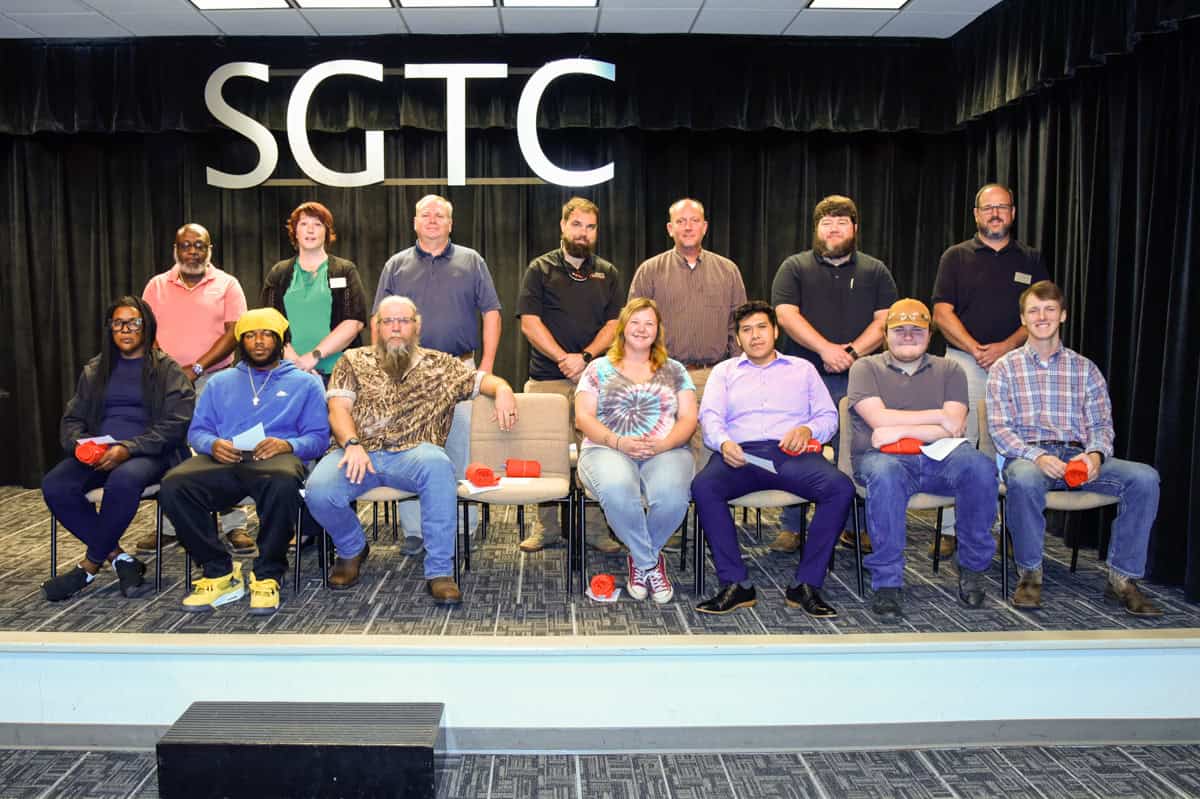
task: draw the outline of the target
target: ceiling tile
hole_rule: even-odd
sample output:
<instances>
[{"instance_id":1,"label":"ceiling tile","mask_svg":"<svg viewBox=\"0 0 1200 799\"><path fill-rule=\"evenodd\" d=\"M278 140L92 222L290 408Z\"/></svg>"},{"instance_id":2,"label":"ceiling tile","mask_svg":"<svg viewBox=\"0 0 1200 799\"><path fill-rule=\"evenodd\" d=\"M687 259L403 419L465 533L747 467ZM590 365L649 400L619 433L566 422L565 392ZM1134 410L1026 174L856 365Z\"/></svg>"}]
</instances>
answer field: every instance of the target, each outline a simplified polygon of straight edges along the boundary
<instances>
[{"instance_id":1,"label":"ceiling tile","mask_svg":"<svg viewBox=\"0 0 1200 799\"><path fill-rule=\"evenodd\" d=\"M187 0L83 0L89 6L107 15L111 13L145 12L156 13L187 13L199 16L199 11Z\"/></svg>"},{"instance_id":2,"label":"ceiling tile","mask_svg":"<svg viewBox=\"0 0 1200 799\"><path fill-rule=\"evenodd\" d=\"M955 14L946 12L929 14L909 12L899 15L878 31L877 36L898 37L949 38L971 22L975 17L973 13Z\"/></svg>"},{"instance_id":3,"label":"ceiling tile","mask_svg":"<svg viewBox=\"0 0 1200 799\"><path fill-rule=\"evenodd\" d=\"M706 5L693 25L692 32L698 34L772 35L779 35L795 15L795 11L783 10L756 10L752 13L742 10L723 9L715 10Z\"/></svg>"},{"instance_id":4,"label":"ceiling tile","mask_svg":"<svg viewBox=\"0 0 1200 799\"><path fill-rule=\"evenodd\" d=\"M599 11L595 8L565 9L537 8L502 8L501 13L504 32L509 34L582 32L589 33L594 32Z\"/></svg>"},{"instance_id":5,"label":"ceiling tile","mask_svg":"<svg viewBox=\"0 0 1200 799\"><path fill-rule=\"evenodd\" d=\"M602 15L613 9L642 9L651 10L674 9L698 9L704 4L704 0L601 0L600 4Z\"/></svg>"},{"instance_id":6,"label":"ceiling tile","mask_svg":"<svg viewBox=\"0 0 1200 799\"><path fill-rule=\"evenodd\" d=\"M59 12L85 12L91 10L79 0L0 0L0 12L36 12L40 13Z\"/></svg>"},{"instance_id":7,"label":"ceiling tile","mask_svg":"<svg viewBox=\"0 0 1200 799\"><path fill-rule=\"evenodd\" d=\"M127 11L125 12L108 12L109 17L138 36L219 36L221 32L200 13L158 13L144 12L138 13Z\"/></svg>"},{"instance_id":8,"label":"ceiling tile","mask_svg":"<svg viewBox=\"0 0 1200 799\"><path fill-rule=\"evenodd\" d=\"M610 9L606 4L601 11L598 29L600 33L667 34L688 32L696 16L696 10L672 8L666 9Z\"/></svg>"},{"instance_id":9,"label":"ceiling tile","mask_svg":"<svg viewBox=\"0 0 1200 799\"><path fill-rule=\"evenodd\" d=\"M891 11L854 11L806 10L799 15L791 26L785 31L785 35L818 36L872 36L896 16L897 12Z\"/></svg>"},{"instance_id":10,"label":"ceiling tile","mask_svg":"<svg viewBox=\"0 0 1200 799\"><path fill-rule=\"evenodd\" d=\"M703 4L705 12L711 9L722 10L735 10L739 13L745 14L749 11L756 13L760 10L789 11L794 14L807 6L808 0L708 0ZM648 0L651 4L654 0Z\"/></svg>"},{"instance_id":11,"label":"ceiling tile","mask_svg":"<svg viewBox=\"0 0 1200 799\"><path fill-rule=\"evenodd\" d=\"M940 13L944 12L957 13L969 13L977 15L999 4L1000 0L911 0L903 9L904 13L916 12L921 13Z\"/></svg>"},{"instance_id":12,"label":"ceiling tile","mask_svg":"<svg viewBox=\"0 0 1200 799\"><path fill-rule=\"evenodd\" d=\"M498 11L494 8L426 9L406 9L401 10L401 14L409 29L414 34L455 34L459 35L482 34L496 34L501 32Z\"/></svg>"},{"instance_id":13,"label":"ceiling tile","mask_svg":"<svg viewBox=\"0 0 1200 799\"><path fill-rule=\"evenodd\" d=\"M69 38L127 37L132 33L96 12L92 11L80 13L31 13L11 12L7 15L16 22L34 30L43 36Z\"/></svg>"},{"instance_id":14,"label":"ceiling tile","mask_svg":"<svg viewBox=\"0 0 1200 799\"><path fill-rule=\"evenodd\" d=\"M297 10L244 10L242 11L209 11L204 14L227 35L315 35L313 29Z\"/></svg>"},{"instance_id":15,"label":"ceiling tile","mask_svg":"<svg viewBox=\"0 0 1200 799\"><path fill-rule=\"evenodd\" d=\"M0 16L0 39L5 38L13 39L18 38L41 38L38 33L27 27L19 24L4 16Z\"/></svg>"},{"instance_id":16,"label":"ceiling tile","mask_svg":"<svg viewBox=\"0 0 1200 799\"><path fill-rule=\"evenodd\" d=\"M360 9L350 13L345 10L325 9L306 9L301 12L320 35L355 35L404 34L409 33L400 15L395 9Z\"/></svg>"}]
</instances>

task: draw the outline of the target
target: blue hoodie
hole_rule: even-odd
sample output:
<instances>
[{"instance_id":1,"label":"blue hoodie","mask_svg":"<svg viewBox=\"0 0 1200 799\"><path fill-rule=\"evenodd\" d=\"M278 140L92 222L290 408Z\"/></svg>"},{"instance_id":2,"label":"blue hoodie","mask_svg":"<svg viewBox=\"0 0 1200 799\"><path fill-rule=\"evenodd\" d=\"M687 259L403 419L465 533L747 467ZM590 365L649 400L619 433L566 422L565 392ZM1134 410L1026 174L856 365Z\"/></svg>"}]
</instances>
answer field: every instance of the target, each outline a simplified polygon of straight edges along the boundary
<instances>
[{"instance_id":1,"label":"blue hoodie","mask_svg":"<svg viewBox=\"0 0 1200 799\"><path fill-rule=\"evenodd\" d=\"M285 440L291 445L295 455L303 461L315 460L329 448L330 432L324 388L320 377L298 370L291 361L283 360L270 372L253 370L253 385L259 389L259 404L254 406L249 369L245 362L215 374L200 393L188 434L188 442L196 452L211 455L213 442L218 438L228 440L262 422L266 436Z\"/></svg>"}]
</instances>

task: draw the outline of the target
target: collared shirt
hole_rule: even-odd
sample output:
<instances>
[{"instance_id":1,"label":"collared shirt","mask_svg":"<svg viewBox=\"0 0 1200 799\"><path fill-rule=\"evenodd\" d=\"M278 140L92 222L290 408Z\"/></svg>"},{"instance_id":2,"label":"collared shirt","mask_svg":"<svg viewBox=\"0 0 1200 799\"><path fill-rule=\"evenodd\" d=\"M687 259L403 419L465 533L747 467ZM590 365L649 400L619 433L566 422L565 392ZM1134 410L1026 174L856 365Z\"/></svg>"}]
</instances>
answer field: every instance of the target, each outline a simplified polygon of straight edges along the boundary
<instances>
[{"instance_id":1,"label":"collared shirt","mask_svg":"<svg viewBox=\"0 0 1200 799\"><path fill-rule=\"evenodd\" d=\"M954 306L954 312L969 333L982 344L998 342L1013 334L1021 324L1018 303L1020 294L1033 283L1050 278L1039 252L1012 239L999 251L994 250L977 236L948 248L942 255L933 291L933 303L948 303Z\"/></svg>"},{"instance_id":2,"label":"collared shirt","mask_svg":"<svg viewBox=\"0 0 1200 799\"><path fill-rule=\"evenodd\" d=\"M680 252L674 248L646 260L638 268L631 282L628 298L645 297L656 300L663 318L667 349L672 357L686 364L702 363L713 364L739 352L733 322L733 311L747 300L742 274L732 260L706 250L698 254L696 266L692 268Z\"/></svg>"},{"instance_id":3,"label":"collared shirt","mask_svg":"<svg viewBox=\"0 0 1200 799\"><path fill-rule=\"evenodd\" d=\"M889 410L914 411L941 409L946 402L959 402L969 409L969 398L966 374L957 363L942 357L925 354L912 374L908 374L889 351L858 359L850 368L847 395L850 408L849 414L853 433L851 454L854 459L872 448L871 443L872 427L855 411L855 405L865 398L878 397Z\"/></svg>"},{"instance_id":4,"label":"collared shirt","mask_svg":"<svg viewBox=\"0 0 1200 799\"><path fill-rule=\"evenodd\" d=\"M809 250L788 257L781 265L773 281L771 297L772 305L788 304L797 306L801 314L822 336L834 343L852 342L874 321L875 312L889 309L898 298L894 278L881 260L855 250L849 260L841 264L834 264ZM812 363L821 374L825 374L822 358L817 353L792 340L781 332L779 347L783 352L800 356Z\"/></svg>"},{"instance_id":5,"label":"collared shirt","mask_svg":"<svg viewBox=\"0 0 1200 799\"><path fill-rule=\"evenodd\" d=\"M518 299L516 316L527 314L539 317L559 346L569 353L580 353L607 323L618 318L625 296L620 276L613 264L593 255L584 261L581 269L575 270L566 260L561 247L535 258L527 268ZM530 349L529 376L535 380L556 380L564 378L556 363L531 345Z\"/></svg>"},{"instance_id":6,"label":"collared shirt","mask_svg":"<svg viewBox=\"0 0 1200 799\"><path fill-rule=\"evenodd\" d=\"M418 244L393 255L386 263L380 277L372 311L376 314L381 301L389 295L406 296L414 301L422 317L421 334L422 346L455 355L460 355L481 349L479 315L500 310L501 306L488 266L480 254L471 248L449 242L441 253L433 255L423 250Z\"/></svg>"},{"instance_id":7,"label":"collared shirt","mask_svg":"<svg viewBox=\"0 0 1200 799\"><path fill-rule=\"evenodd\" d=\"M225 332L225 323L235 323L248 308L241 284L235 277L212 265L208 266L204 275L196 285L189 287L180 276L180 267L176 265L169 270L152 277L145 287L142 297L151 307L158 321L157 336L158 346L180 365L186 367L204 355ZM210 365L209 371L227 366L233 361L231 354L218 363Z\"/></svg>"},{"instance_id":8,"label":"collared shirt","mask_svg":"<svg viewBox=\"0 0 1200 799\"><path fill-rule=\"evenodd\" d=\"M1004 457L1035 460L1047 451L1031 443L1037 441L1077 441L1083 443L1085 451L1098 451L1106 458L1112 457L1114 434L1111 404L1105 381L1096 365L1085 357L1062 345L1045 361L1029 343L997 359L989 372L986 397L987 421L997 452Z\"/></svg>"},{"instance_id":9,"label":"collared shirt","mask_svg":"<svg viewBox=\"0 0 1200 799\"><path fill-rule=\"evenodd\" d=\"M346 351L335 367L328 386L327 398L345 398L352 401L351 415L361 444L368 451L382 450L397 451L410 449L422 443L444 446L452 420L455 403L475 397L482 376L457 358L442 352L422 347L417 361L397 384L384 370L375 347L367 346Z\"/></svg>"},{"instance_id":10,"label":"collared shirt","mask_svg":"<svg viewBox=\"0 0 1200 799\"><path fill-rule=\"evenodd\" d=\"M789 431L801 425L809 426L814 437L823 443L829 441L837 429L837 411L825 386L812 364L802 358L776 353L775 359L764 366L757 366L745 355L723 361L712 369L701 403L700 416L705 446L717 452L726 440L741 444L748 441L779 440Z\"/></svg>"}]
</instances>

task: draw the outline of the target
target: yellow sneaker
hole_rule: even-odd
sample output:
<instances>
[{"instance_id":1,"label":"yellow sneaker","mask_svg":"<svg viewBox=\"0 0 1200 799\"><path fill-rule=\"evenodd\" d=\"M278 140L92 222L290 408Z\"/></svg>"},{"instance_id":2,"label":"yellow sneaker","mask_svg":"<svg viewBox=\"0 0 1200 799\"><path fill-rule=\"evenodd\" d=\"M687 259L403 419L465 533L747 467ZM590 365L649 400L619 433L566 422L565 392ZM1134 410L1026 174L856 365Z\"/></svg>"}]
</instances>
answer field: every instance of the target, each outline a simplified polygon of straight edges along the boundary
<instances>
[{"instance_id":1,"label":"yellow sneaker","mask_svg":"<svg viewBox=\"0 0 1200 799\"><path fill-rule=\"evenodd\" d=\"M280 588L278 580L270 579L258 580L252 570L249 583L250 591L250 615L270 615L278 610L280 603Z\"/></svg>"},{"instance_id":2,"label":"yellow sneaker","mask_svg":"<svg viewBox=\"0 0 1200 799\"><path fill-rule=\"evenodd\" d=\"M194 590L181 601L182 610L192 612L206 612L216 607L236 601L245 595L245 587L241 573L241 565L234 561L232 573L216 578L203 578L193 581Z\"/></svg>"}]
</instances>

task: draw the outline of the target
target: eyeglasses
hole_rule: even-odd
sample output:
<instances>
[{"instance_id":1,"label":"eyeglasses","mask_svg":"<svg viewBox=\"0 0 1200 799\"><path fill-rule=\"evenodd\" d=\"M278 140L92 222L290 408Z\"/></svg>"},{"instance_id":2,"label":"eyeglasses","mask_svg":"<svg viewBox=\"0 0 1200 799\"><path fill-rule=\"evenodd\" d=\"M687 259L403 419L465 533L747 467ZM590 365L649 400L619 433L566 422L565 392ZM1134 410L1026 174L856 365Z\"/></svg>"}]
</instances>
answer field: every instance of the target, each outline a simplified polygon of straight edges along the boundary
<instances>
[{"instance_id":1,"label":"eyeglasses","mask_svg":"<svg viewBox=\"0 0 1200 799\"><path fill-rule=\"evenodd\" d=\"M181 251L186 252L194 249L198 252L205 252L209 250L211 246L207 243L202 241L185 241L181 242L177 242L176 247Z\"/></svg>"},{"instance_id":2,"label":"eyeglasses","mask_svg":"<svg viewBox=\"0 0 1200 799\"><path fill-rule=\"evenodd\" d=\"M139 317L130 319L119 319L115 318L108 320L107 324L112 332L120 332L124 331L137 332L143 328L144 322L143 318Z\"/></svg>"},{"instance_id":3,"label":"eyeglasses","mask_svg":"<svg viewBox=\"0 0 1200 799\"><path fill-rule=\"evenodd\" d=\"M380 325L389 326L395 326L412 324L417 320L413 317L388 317L378 319Z\"/></svg>"},{"instance_id":4,"label":"eyeglasses","mask_svg":"<svg viewBox=\"0 0 1200 799\"><path fill-rule=\"evenodd\" d=\"M1015 206L1011 204L990 204L983 206L977 206L977 209L985 213L1011 213Z\"/></svg>"}]
</instances>

